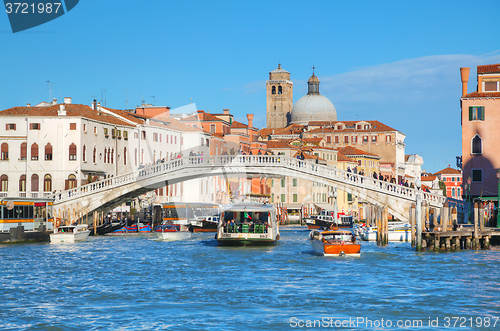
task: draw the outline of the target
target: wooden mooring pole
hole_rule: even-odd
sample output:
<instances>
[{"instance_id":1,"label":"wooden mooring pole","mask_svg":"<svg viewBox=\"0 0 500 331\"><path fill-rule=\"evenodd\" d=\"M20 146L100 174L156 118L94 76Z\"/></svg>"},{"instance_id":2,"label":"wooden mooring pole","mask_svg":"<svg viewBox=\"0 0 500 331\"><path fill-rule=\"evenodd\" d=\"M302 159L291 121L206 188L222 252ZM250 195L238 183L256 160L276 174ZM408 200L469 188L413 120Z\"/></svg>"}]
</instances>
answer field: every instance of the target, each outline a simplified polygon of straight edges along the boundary
<instances>
[{"instance_id":1,"label":"wooden mooring pole","mask_svg":"<svg viewBox=\"0 0 500 331\"><path fill-rule=\"evenodd\" d=\"M415 219L416 221L415 214L415 204L412 204L411 208L410 206L410 214L409 216L410 220L411 238L411 247L415 247Z\"/></svg>"}]
</instances>

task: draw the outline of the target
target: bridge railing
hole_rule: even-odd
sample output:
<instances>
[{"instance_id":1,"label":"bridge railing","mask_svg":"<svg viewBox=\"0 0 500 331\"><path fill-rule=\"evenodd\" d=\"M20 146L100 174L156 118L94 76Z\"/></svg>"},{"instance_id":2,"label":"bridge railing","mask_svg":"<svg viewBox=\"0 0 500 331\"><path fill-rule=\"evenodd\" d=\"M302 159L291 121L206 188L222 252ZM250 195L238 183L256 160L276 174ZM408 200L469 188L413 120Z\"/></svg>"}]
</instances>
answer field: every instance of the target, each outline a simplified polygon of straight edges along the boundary
<instances>
[{"instance_id":1,"label":"bridge railing","mask_svg":"<svg viewBox=\"0 0 500 331\"><path fill-rule=\"evenodd\" d=\"M67 201L75 198L113 189L120 186L144 180L173 171L181 169L201 167L207 169L221 167L239 167L244 166L261 167L283 167L322 177L328 180L336 180L350 185L390 194L408 200L415 200L417 190L415 189L342 170L308 161L283 156L261 155L221 155L217 156L190 156L165 162L161 162L138 169L133 172L101 180L54 194L55 203ZM444 204L445 197L423 192L423 199L433 204Z\"/></svg>"}]
</instances>

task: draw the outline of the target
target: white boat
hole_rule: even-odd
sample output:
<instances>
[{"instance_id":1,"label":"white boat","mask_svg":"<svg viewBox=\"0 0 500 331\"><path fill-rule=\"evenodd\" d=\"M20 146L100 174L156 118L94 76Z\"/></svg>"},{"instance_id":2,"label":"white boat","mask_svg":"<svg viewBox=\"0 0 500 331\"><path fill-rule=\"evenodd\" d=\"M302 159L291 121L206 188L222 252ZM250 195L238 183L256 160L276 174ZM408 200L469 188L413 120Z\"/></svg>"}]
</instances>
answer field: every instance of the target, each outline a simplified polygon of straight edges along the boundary
<instances>
[{"instance_id":1,"label":"white boat","mask_svg":"<svg viewBox=\"0 0 500 331\"><path fill-rule=\"evenodd\" d=\"M155 227L155 234L158 239L165 240L171 240L173 241L178 240L182 240L190 238L192 236L192 232L188 230L187 226L167 224L162 224Z\"/></svg>"},{"instance_id":2,"label":"white boat","mask_svg":"<svg viewBox=\"0 0 500 331\"><path fill-rule=\"evenodd\" d=\"M88 225L84 224L74 225L61 226L54 228L54 232L50 234L50 239L51 243L75 242L80 241L86 241L91 231L88 229Z\"/></svg>"},{"instance_id":3,"label":"white boat","mask_svg":"<svg viewBox=\"0 0 500 331\"><path fill-rule=\"evenodd\" d=\"M409 242L411 239L411 230L410 225L402 222L388 222L388 241L398 241ZM363 229L359 229L359 235L362 240L367 241L377 241L377 227L368 227Z\"/></svg>"},{"instance_id":4,"label":"white boat","mask_svg":"<svg viewBox=\"0 0 500 331\"><path fill-rule=\"evenodd\" d=\"M280 237L279 228L276 216L276 211L273 205L265 204L260 204L242 203L225 206L222 210L216 237L219 244L224 245L246 246L247 245L274 245Z\"/></svg>"}]
</instances>

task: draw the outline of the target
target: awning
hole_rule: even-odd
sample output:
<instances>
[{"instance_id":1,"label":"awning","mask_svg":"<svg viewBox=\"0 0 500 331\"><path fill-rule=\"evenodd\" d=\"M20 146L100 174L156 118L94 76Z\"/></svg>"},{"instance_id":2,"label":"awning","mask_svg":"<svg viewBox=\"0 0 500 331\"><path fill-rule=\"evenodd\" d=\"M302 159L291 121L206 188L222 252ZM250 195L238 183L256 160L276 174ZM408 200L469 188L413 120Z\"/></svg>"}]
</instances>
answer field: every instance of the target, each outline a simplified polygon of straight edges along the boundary
<instances>
[{"instance_id":1,"label":"awning","mask_svg":"<svg viewBox=\"0 0 500 331\"><path fill-rule=\"evenodd\" d=\"M314 203L314 206L318 208L331 211L333 210L333 206L329 204L325 203Z\"/></svg>"},{"instance_id":2,"label":"awning","mask_svg":"<svg viewBox=\"0 0 500 331\"><path fill-rule=\"evenodd\" d=\"M283 207L286 207L288 209L301 209L302 205L303 204L297 203L283 203Z\"/></svg>"},{"instance_id":3,"label":"awning","mask_svg":"<svg viewBox=\"0 0 500 331\"><path fill-rule=\"evenodd\" d=\"M488 201L498 201L498 196L493 196L491 197L471 197L472 200L476 200L477 198L477 200Z\"/></svg>"}]
</instances>

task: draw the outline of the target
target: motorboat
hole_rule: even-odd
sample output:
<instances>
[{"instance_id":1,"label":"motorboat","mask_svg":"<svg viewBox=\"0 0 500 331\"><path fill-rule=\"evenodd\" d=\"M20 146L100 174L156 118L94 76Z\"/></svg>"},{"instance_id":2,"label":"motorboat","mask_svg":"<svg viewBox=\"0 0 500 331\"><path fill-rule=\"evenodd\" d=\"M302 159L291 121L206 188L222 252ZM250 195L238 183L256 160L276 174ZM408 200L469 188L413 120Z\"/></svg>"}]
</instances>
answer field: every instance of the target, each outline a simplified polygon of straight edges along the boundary
<instances>
[{"instance_id":1,"label":"motorboat","mask_svg":"<svg viewBox=\"0 0 500 331\"><path fill-rule=\"evenodd\" d=\"M51 243L75 242L80 241L86 241L90 233L90 231L87 224L81 224L77 225L69 225L61 226L54 228L54 232L50 234L50 239Z\"/></svg>"},{"instance_id":2,"label":"motorboat","mask_svg":"<svg viewBox=\"0 0 500 331\"><path fill-rule=\"evenodd\" d=\"M194 218L189 220L189 222L193 228L194 232L217 232L217 229L219 221L219 217L217 216L198 216Z\"/></svg>"},{"instance_id":3,"label":"motorboat","mask_svg":"<svg viewBox=\"0 0 500 331\"><path fill-rule=\"evenodd\" d=\"M348 230L338 229L322 231L318 230L312 230L309 236L313 250L318 254L326 256L360 256L361 246L356 240L356 238L352 232Z\"/></svg>"},{"instance_id":4,"label":"motorboat","mask_svg":"<svg viewBox=\"0 0 500 331\"><path fill-rule=\"evenodd\" d=\"M333 226L340 228L353 228L353 217L349 215L345 215L344 213L338 213L336 221L333 216L333 212L322 210L319 215L313 215L304 219L306 224L310 230L315 229L325 228L329 228Z\"/></svg>"},{"instance_id":5,"label":"motorboat","mask_svg":"<svg viewBox=\"0 0 500 331\"><path fill-rule=\"evenodd\" d=\"M154 232L157 238L163 240L182 240L190 238L192 236L192 232L187 227L182 225L166 224L163 224L156 226Z\"/></svg>"},{"instance_id":6,"label":"motorboat","mask_svg":"<svg viewBox=\"0 0 500 331\"><path fill-rule=\"evenodd\" d=\"M388 222L387 232L388 234L388 241L398 241L409 242L411 239L411 228L410 224L405 223L401 222ZM367 227L359 230L359 235L362 240L367 241L377 241L377 227Z\"/></svg>"},{"instance_id":7,"label":"motorboat","mask_svg":"<svg viewBox=\"0 0 500 331\"><path fill-rule=\"evenodd\" d=\"M239 203L226 206L222 208L221 216L219 221L216 239L220 245L244 246L251 245L274 245L280 238L279 226L277 220L275 207L269 204L247 203Z\"/></svg>"}]
</instances>

